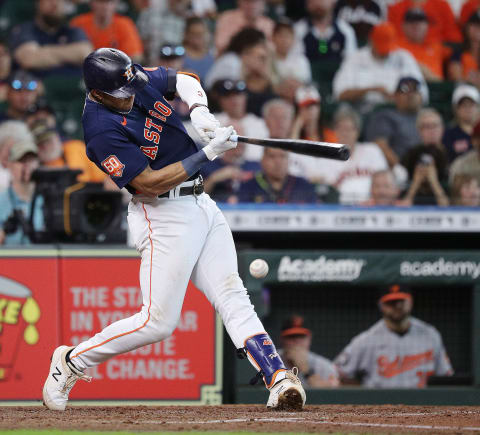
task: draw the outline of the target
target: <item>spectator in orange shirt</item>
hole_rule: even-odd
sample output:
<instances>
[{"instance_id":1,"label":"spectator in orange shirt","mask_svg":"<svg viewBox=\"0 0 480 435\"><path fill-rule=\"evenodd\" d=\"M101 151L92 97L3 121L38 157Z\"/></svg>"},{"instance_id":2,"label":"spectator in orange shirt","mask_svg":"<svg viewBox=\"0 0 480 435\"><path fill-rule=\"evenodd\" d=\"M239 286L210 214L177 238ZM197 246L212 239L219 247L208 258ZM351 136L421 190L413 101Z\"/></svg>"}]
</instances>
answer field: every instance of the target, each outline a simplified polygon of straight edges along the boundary
<instances>
[{"instance_id":1,"label":"spectator in orange shirt","mask_svg":"<svg viewBox=\"0 0 480 435\"><path fill-rule=\"evenodd\" d=\"M444 79L443 66L444 59L450 54L450 49L435 41L427 42L426 38L430 24L428 17L421 8L412 8L405 13L402 28L403 32L398 43L399 47L407 50L414 56L417 61L426 81L439 81Z\"/></svg>"},{"instance_id":2,"label":"spectator in orange shirt","mask_svg":"<svg viewBox=\"0 0 480 435\"><path fill-rule=\"evenodd\" d=\"M480 0L468 0L462 5L459 18L459 23L462 28L463 28L468 21L472 14L476 12L480 9Z\"/></svg>"},{"instance_id":3,"label":"spectator in orange shirt","mask_svg":"<svg viewBox=\"0 0 480 435\"><path fill-rule=\"evenodd\" d=\"M64 144L55 128L50 126L47 120L41 119L33 124L31 128L38 150L38 155L41 166L53 168L63 167L67 166L72 169L79 169L83 171L76 179L81 182L103 182L107 176L93 164L88 159L85 152L85 144L79 140L68 140Z\"/></svg>"},{"instance_id":4,"label":"spectator in orange shirt","mask_svg":"<svg viewBox=\"0 0 480 435\"><path fill-rule=\"evenodd\" d=\"M115 13L118 1L116 0L91 0L90 4L91 12L80 15L72 19L71 26L81 28L85 32L92 43L95 49L103 47L110 47L119 49L125 52L136 62L141 61L143 54L143 46L137 29L133 21L128 17Z\"/></svg>"},{"instance_id":5,"label":"spectator in orange shirt","mask_svg":"<svg viewBox=\"0 0 480 435\"><path fill-rule=\"evenodd\" d=\"M401 0L389 6L388 13L388 19L396 28L399 35L402 31L402 26L405 14L409 9L416 8L421 8L427 16L430 22L426 40L429 42L435 41L440 43L445 42L451 42L458 43L462 41L462 35L456 23L455 18L449 3L445 0Z\"/></svg>"},{"instance_id":6,"label":"spectator in orange shirt","mask_svg":"<svg viewBox=\"0 0 480 435\"><path fill-rule=\"evenodd\" d=\"M465 37L463 46L460 50L455 51L450 60L448 67L448 79L455 81L466 81L480 88L480 74L478 61L480 54L480 11L475 11L468 19L465 25L464 30Z\"/></svg>"},{"instance_id":7,"label":"spectator in orange shirt","mask_svg":"<svg viewBox=\"0 0 480 435\"><path fill-rule=\"evenodd\" d=\"M247 26L255 28L263 32L269 40L273 34L274 23L271 19L263 15L265 4L265 0L237 0L238 5L237 9L225 11L219 17L217 21L215 35L215 45L217 52L217 56L221 54L229 44L231 37Z\"/></svg>"}]
</instances>

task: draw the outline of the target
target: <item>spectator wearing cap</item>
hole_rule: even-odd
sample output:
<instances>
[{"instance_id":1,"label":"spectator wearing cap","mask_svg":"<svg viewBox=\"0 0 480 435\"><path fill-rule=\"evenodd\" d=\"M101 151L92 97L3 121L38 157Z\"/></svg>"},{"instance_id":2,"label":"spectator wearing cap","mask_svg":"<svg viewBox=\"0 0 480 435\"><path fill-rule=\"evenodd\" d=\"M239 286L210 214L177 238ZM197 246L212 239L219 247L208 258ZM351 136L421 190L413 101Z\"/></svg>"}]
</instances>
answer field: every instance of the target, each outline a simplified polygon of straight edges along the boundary
<instances>
[{"instance_id":1,"label":"spectator wearing cap","mask_svg":"<svg viewBox=\"0 0 480 435\"><path fill-rule=\"evenodd\" d=\"M94 49L105 47L110 47L118 49L126 53L135 62L141 62L143 54L143 45L134 22L128 17L116 13L118 5L118 0L91 0L90 3L91 12L79 15L73 18L70 23L71 26L82 29L86 34L92 43Z\"/></svg>"},{"instance_id":2,"label":"spectator wearing cap","mask_svg":"<svg viewBox=\"0 0 480 435\"><path fill-rule=\"evenodd\" d=\"M185 21L189 13L188 8L191 0L167 0L165 6L161 8L156 7L154 3L150 1L150 5L142 10L137 20L137 24L144 46L145 53L147 61L154 65L153 60L159 52L161 47L166 44L177 45L181 45L183 41L183 37L185 29Z\"/></svg>"},{"instance_id":3,"label":"spectator wearing cap","mask_svg":"<svg viewBox=\"0 0 480 435\"><path fill-rule=\"evenodd\" d=\"M377 105L387 103L393 100L395 91L401 77L412 77L417 79L421 85L420 89L424 100L428 101L428 91L421 71L414 57L408 51L397 48L397 37L394 27L388 23L383 23L374 27L369 37L369 44L345 59L334 78L333 85L334 97L342 101L347 101L355 105L362 113L366 113Z\"/></svg>"},{"instance_id":4,"label":"spectator wearing cap","mask_svg":"<svg viewBox=\"0 0 480 435\"><path fill-rule=\"evenodd\" d=\"M358 204L368 200L370 195L371 177L374 172L388 168L387 162L382 152L375 143L362 143L358 141L362 127L361 119L357 112L349 106L343 105L338 108L334 115L333 126L339 142L348 145L351 154L349 160L345 162L335 161L320 158L316 159L310 158L302 160L301 173L310 181L316 183L324 183L339 191L341 204Z\"/></svg>"},{"instance_id":5,"label":"spectator wearing cap","mask_svg":"<svg viewBox=\"0 0 480 435\"><path fill-rule=\"evenodd\" d=\"M39 96L40 81L27 71L19 70L12 74L11 74L8 80L7 103L6 109L4 113L0 114L0 122L7 120L25 120L29 110L36 102Z\"/></svg>"},{"instance_id":6,"label":"spectator wearing cap","mask_svg":"<svg viewBox=\"0 0 480 435\"><path fill-rule=\"evenodd\" d=\"M354 30L359 45L363 46L367 43L369 34L373 27L383 21L385 13L384 8L381 3L374 0L338 0L335 5L334 13L336 18L344 21L351 25Z\"/></svg>"},{"instance_id":7,"label":"spectator wearing cap","mask_svg":"<svg viewBox=\"0 0 480 435\"><path fill-rule=\"evenodd\" d=\"M422 388L426 386L428 378L433 375L442 376L451 376L453 371L440 334L434 326L412 316L413 298L409 290L398 285L394 285L383 291L377 303L383 317L367 330L354 337L334 361L337 366L343 384L360 384L369 388Z\"/></svg>"},{"instance_id":8,"label":"spectator wearing cap","mask_svg":"<svg viewBox=\"0 0 480 435\"><path fill-rule=\"evenodd\" d=\"M185 55L183 63L183 68L187 71L192 71L198 75L202 83L204 83L207 75L215 60L209 45L211 37L208 27L203 19L198 17L192 17L188 19L187 18L183 43L185 50Z\"/></svg>"},{"instance_id":9,"label":"spectator wearing cap","mask_svg":"<svg viewBox=\"0 0 480 435\"><path fill-rule=\"evenodd\" d=\"M274 49L273 58L273 80L274 84L278 84L287 80L293 80L299 84L308 84L312 80L310 63L305 55L294 50L294 44L295 38L293 24L285 18L275 23L272 39Z\"/></svg>"},{"instance_id":10,"label":"spectator wearing cap","mask_svg":"<svg viewBox=\"0 0 480 435\"><path fill-rule=\"evenodd\" d=\"M273 34L274 23L271 19L264 15L265 5L265 0L237 0L237 8L232 10L228 10L220 14L217 20L215 31L215 47L218 55L222 54L228 46L233 36L246 27L252 27L263 32L269 40Z\"/></svg>"},{"instance_id":11,"label":"spectator wearing cap","mask_svg":"<svg viewBox=\"0 0 480 435\"><path fill-rule=\"evenodd\" d=\"M215 115L222 125L232 125L239 135L262 138L269 138L269 132L264 120L256 115L247 111L247 100L246 85L244 81L227 80L223 80L216 83L213 89L218 101L221 112ZM262 148L254 145L246 145L245 158L247 160L260 161L262 154Z\"/></svg>"},{"instance_id":12,"label":"spectator wearing cap","mask_svg":"<svg viewBox=\"0 0 480 435\"><path fill-rule=\"evenodd\" d=\"M423 103L420 88L421 84L417 78L407 76L401 78L397 83L394 99L395 106L392 108L386 108L375 111L368 119L365 134L365 140L377 143L382 150L389 164L392 168L398 164L408 150L420 142L420 138L416 126L416 121L418 113Z\"/></svg>"},{"instance_id":13,"label":"spectator wearing cap","mask_svg":"<svg viewBox=\"0 0 480 435\"><path fill-rule=\"evenodd\" d=\"M69 26L65 24L65 0L35 0L36 9L34 21L22 23L15 27L10 34L10 46L15 60L23 69L32 70L41 77L52 74L81 75L81 66L85 57L92 51L92 46L83 30Z\"/></svg>"},{"instance_id":14,"label":"spectator wearing cap","mask_svg":"<svg viewBox=\"0 0 480 435\"><path fill-rule=\"evenodd\" d=\"M184 59L185 55L185 49L182 45L170 44L166 44L161 46L157 57L154 57L154 64L162 66L165 68L171 68L177 70L179 70L183 68Z\"/></svg>"},{"instance_id":15,"label":"spectator wearing cap","mask_svg":"<svg viewBox=\"0 0 480 435\"><path fill-rule=\"evenodd\" d=\"M449 178L450 185L452 185L454 179L459 174L471 175L475 177L480 185L480 120L474 128L471 137L473 149L458 157L453 161L450 167Z\"/></svg>"},{"instance_id":16,"label":"spectator wearing cap","mask_svg":"<svg viewBox=\"0 0 480 435\"><path fill-rule=\"evenodd\" d=\"M467 82L478 87L480 86L480 73L479 69L480 65L478 60L480 56L480 11L475 11L468 19L463 27L464 39L463 44L454 51L448 64L448 79L458 82Z\"/></svg>"},{"instance_id":17,"label":"spectator wearing cap","mask_svg":"<svg viewBox=\"0 0 480 435\"><path fill-rule=\"evenodd\" d=\"M443 66L445 60L451 55L451 50L438 41L428 41L426 39L430 23L428 18L422 8L413 8L406 11L403 19L402 28L402 32L399 39L399 47L409 51L415 58L424 76L425 80L430 82L443 80L444 76Z\"/></svg>"},{"instance_id":18,"label":"spectator wearing cap","mask_svg":"<svg viewBox=\"0 0 480 435\"><path fill-rule=\"evenodd\" d=\"M304 53L311 63L321 61L326 61L338 63L352 54L357 50L357 42L354 30L348 23L340 19L335 18L334 13L335 0L306 0L306 7L309 16L298 21L294 27L298 50Z\"/></svg>"},{"instance_id":19,"label":"spectator wearing cap","mask_svg":"<svg viewBox=\"0 0 480 435\"><path fill-rule=\"evenodd\" d=\"M455 117L455 125L447 129L444 134L443 141L447 154L448 161L451 162L458 157L472 149L471 135L476 124L480 117L480 94L476 87L469 85L460 85L454 91L452 97L452 104Z\"/></svg>"},{"instance_id":20,"label":"spectator wearing cap","mask_svg":"<svg viewBox=\"0 0 480 435\"><path fill-rule=\"evenodd\" d=\"M50 126L47 119L38 119L31 127L38 150L38 158L41 166L51 168L68 167L71 169L79 169L83 172L76 178L80 182L103 182L106 177L104 173L95 166L86 156L86 148L84 142L77 140L68 140L63 144L58 132L54 126Z\"/></svg>"},{"instance_id":21,"label":"spectator wearing cap","mask_svg":"<svg viewBox=\"0 0 480 435\"><path fill-rule=\"evenodd\" d=\"M417 129L419 132L421 142L407 151L402 160L402 164L408 171L410 183L403 194L403 201L405 205L430 205L449 206L449 200L447 195L448 189L447 177L448 173L448 165L445 148L442 142L443 128L443 121L439 113L434 108L424 108L419 111L417 118Z\"/></svg>"},{"instance_id":22,"label":"spectator wearing cap","mask_svg":"<svg viewBox=\"0 0 480 435\"><path fill-rule=\"evenodd\" d=\"M462 40L462 35L457 25L456 20L448 1L444 0L402 0L390 5L388 9L388 19L395 27L398 32L401 33L402 25L404 21L404 17L407 11L413 8L421 8L425 13L428 18L430 23L426 39L428 42L447 43L460 43Z\"/></svg>"},{"instance_id":23,"label":"spectator wearing cap","mask_svg":"<svg viewBox=\"0 0 480 435\"><path fill-rule=\"evenodd\" d=\"M289 156L287 151L266 147L263 151L263 156L261 162L261 171L257 172L254 178L241 184L238 194L238 201L250 203L274 203L278 204L293 203L312 203L316 202L316 195L313 185L303 178L294 176L288 174L289 160Z\"/></svg>"},{"instance_id":24,"label":"spectator wearing cap","mask_svg":"<svg viewBox=\"0 0 480 435\"><path fill-rule=\"evenodd\" d=\"M455 206L472 207L480 207L480 184L475 176L468 174L457 174L453 180L451 192L451 205Z\"/></svg>"},{"instance_id":25,"label":"spectator wearing cap","mask_svg":"<svg viewBox=\"0 0 480 435\"><path fill-rule=\"evenodd\" d=\"M21 245L30 243L28 224L32 210L32 202L35 186L32 180L32 173L38 166L37 148L30 133L25 135L24 128L20 123L14 126L10 125L11 129L9 133L12 143L9 149L8 167L11 177L9 186L0 193L0 245ZM39 231L43 226L43 202L41 198L34 203L33 228Z\"/></svg>"},{"instance_id":26,"label":"spectator wearing cap","mask_svg":"<svg viewBox=\"0 0 480 435\"><path fill-rule=\"evenodd\" d=\"M293 315L285 320L281 331L280 338L281 348L278 352L284 361L288 369L298 367L298 375L303 385L309 388L314 388L335 387L339 385L339 379L337 370L335 366L331 361L324 357L311 351L312 334L311 330L305 327L303 317L297 315Z\"/></svg>"}]
</instances>

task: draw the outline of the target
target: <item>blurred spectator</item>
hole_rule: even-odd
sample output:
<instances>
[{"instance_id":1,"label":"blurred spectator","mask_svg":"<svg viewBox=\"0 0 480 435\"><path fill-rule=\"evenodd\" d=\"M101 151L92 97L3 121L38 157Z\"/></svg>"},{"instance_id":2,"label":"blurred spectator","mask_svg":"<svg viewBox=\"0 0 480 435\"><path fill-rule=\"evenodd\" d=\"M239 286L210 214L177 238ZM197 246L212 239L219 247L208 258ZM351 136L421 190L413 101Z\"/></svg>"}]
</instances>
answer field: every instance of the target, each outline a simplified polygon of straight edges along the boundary
<instances>
[{"instance_id":1,"label":"blurred spectator","mask_svg":"<svg viewBox=\"0 0 480 435\"><path fill-rule=\"evenodd\" d=\"M436 328L423 321L411 316L413 301L411 292L396 285L390 287L379 299L378 305L383 317L367 330L353 338L348 345L334 360L340 373L342 384L360 384L369 388L422 388L426 386L428 377L432 375L443 376L449 376L454 373L445 350L441 336Z\"/></svg>"},{"instance_id":2,"label":"blurred spectator","mask_svg":"<svg viewBox=\"0 0 480 435\"><path fill-rule=\"evenodd\" d=\"M230 43L223 54L217 59L207 75L205 82L206 89L210 89L216 81L228 79L235 80L239 80L243 78L242 69L242 62L240 57L245 50L258 44L258 43L265 42L265 35L263 32L251 27L246 27L232 37Z\"/></svg>"},{"instance_id":3,"label":"blurred spectator","mask_svg":"<svg viewBox=\"0 0 480 435\"><path fill-rule=\"evenodd\" d=\"M274 48L273 61L273 80L276 85L286 79L293 79L300 83L306 84L311 82L311 70L309 61L304 55L293 50L294 42L294 28L290 21L283 19L275 24L272 39Z\"/></svg>"},{"instance_id":4,"label":"blurred spectator","mask_svg":"<svg viewBox=\"0 0 480 435\"><path fill-rule=\"evenodd\" d=\"M383 4L373 0L339 0L336 2L334 12L336 17L350 24L355 32L358 44L362 46L367 43L369 33L373 27L383 21L385 13L384 8L380 5Z\"/></svg>"},{"instance_id":5,"label":"blurred spectator","mask_svg":"<svg viewBox=\"0 0 480 435\"><path fill-rule=\"evenodd\" d=\"M297 91L295 98L298 110L292 129L290 137L294 139L301 139L317 141L337 142L337 138L334 131L322 125L321 110L321 97L314 85L300 87Z\"/></svg>"},{"instance_id":6,"label":"blurred spectator","mask_svg":"<svg viewBox=\"0 0 480 435\"><path fill-rule=\"evenodd\" d=\"M377 171L372 174L371 178L370 199L360 205L367 206L396 206L403 205L399 198L400 190L396 182L395 177L392 171L388 169Z\"/></svg>"},{"instance_id":7,"label":"blurred spectator","mask_svg":"<svg viewBox=\"0 0 480 435\"><path fill-rule=\"evenodd\" d=\"M277 98L269 101L263 106L263 118L268 129L270 138L284 139L292 137L290 135L295 112L294 106L282 99Z\"/></svg>"},{"instance_id":8,"label":"blurred spectator","mask_svg":"<svg viewBox=\"0 0 480 435\"><path fill-rule=\"evenodd\" d=\"M211 37L210 33L205 21L197 17L191 17L186 22L184 38L184 47L186 52L183 62L183 68L187 71L192 71L198 75L202 83L204 83L208 72L214 63L214 57L209 45Z\"/></svg>"},{"instance_id":9,"label":"blurred spectator","mask_svg":"<svg viewBox=\"0 0 480 435\"><path fill-rule=\"evenodd\" d=\"M407 152L402 161L403 166L408 170L410 183L403 198L407 205L428 205L449 206L449 201L447 192L447 177L448 169L445 151L437 145L427 144L421 144L414 147Z\"/></svg>"},{"instance_id":10,"label":"blurred spectator","mask_svg":"<svg viewBox=\"0 0 480 435\"><path fill-rule=\"evenodd\" d=\"M382 109L375 112L370 116L366 127L365 136L365 140L377 143L383 152L390 166L394 167L409 149L420 142L419 134L416 127L416 121L418 113L422 105L422 97L420 91L420 82L414 77L403 76L398 82L394 96L395 107Z\"/></svg>"},{"instance_id":11,"label":"blurred spectator","mask_svg":"<svg viewBox=\"0 0 480 435\"><path fill-rule=\"evenodd\" d=\"M241 184L238 196L239 202L264 203L314 203L316 200L316 195L314 190L314 186L305 179L288 174L288 152L280 149L268 148L264 148L261 164L262 170L256 173L254 178L246 182Z\"/></svg>"},{"instance_id":12,"label":"blurred spectator","mask_svg":"<svg viewBox=\"0 0 480 435\"><path fill-rule=\"evenodd\" d=\"M476 207L480 207L480 185L478 181L474 176L465 174L457 174L453 180L451 194L451 205L455 206Z\"/></svg>"},{"instance_id":13,"label":"blurred spectator","mask_svg":"<svg viewBox=\"0 0 480 435\"><path fill-rule=\"evenodd\" d=\"M245 82L241 81L223 80L215 84L214 89L218 96L218 100L221 112L215 115L220 122L222 126L228 125L232 125L239 135L262 138L269 137L269 132L264 120L251 113L247 113L247 99ZM262 148L254 145L247 145L245 153L245 159L249 160L260 161L262 154Z\"/></svg>"},{"instance_id":14,"label":"blurred spectator","mask_svg":"<svg viewBox=\"0 0 480 435\"><path fill-rule=\"evenodd\" d=\"M280 338L281 348L277 351L285 362L287 368L291 370L294 366L298 368L298 375L303 385L307 388L312 388L335 387L339 385L339 379L337 370L334 364L326 358L310 351L312 338L312 334L311 330L305 327L303 317L294 315L286 319L282 327Z\"/></svg>"},{"instance_id":15,"label":"blurred spectator","mask_svg":"<svg viewBox=\"0 0 480 435\"><path fill-rule=\"evenodd\" d=\"M421 70L426 81L441 81L444 77L443 65L446 58L451 54L451 50L438 41L427 41L426 37L430 23L426 14L421 8L413 8L406 11L403 19L402 28L402 33L399 39L399 47L409 51L415 58Z\"/></svg>"},{"instance_id":16,"label":"blurred spectator","mask_svg":"<svg viewBox=\"0 0 480 435\"><path fill-rule=\"evenodd\" d=\"M28 112L25 117L25 121L30 129L35 122L39 120L45 120L49 127L56 127L56 116L54 111L52 107L50 107L45 97L42 96L36 99L36 103L29 107Z\"/></svg>"},{"instance_id":17,"label":"blurred spectator","mask_svg":"<svg viewBox=\"0 0 480 435\"><path fill-rule=\"evenodd\" d=\"M10 44L14 59L23 69L33 70L42 77L52 73L81 75L81 66L85 57L92 51L92 46L84 32L80 29L65 25L64 0L35 0L36 12L34 21L22 23L14 28L11 33Z\"/></svg>"},{"instance_id":18,"label":"blurred spectator","mask_svg":"<svg viewBox=\"0 0 480 435\"><path fill-rule=\"evenodd\" d=\"M4 40L0 40L0 104L6 101L9 85L7 80L10 75L11 67L11 58L10 53L8 49L8 44Z\"/></svg>"},{"instance_id":19,"label":"blurred spectator","mask_svg":"<svg viewBox=\"0 0 480 435\"><path fill-rule=\"evenodd\" d=\"M241 54L242 67L244 80L246 84L247 98L247 111L253 113L258 116L261 116L263 106L267 101L278 96L274 93L271 78L272 77L271 62L268 49L266 42L260 42L252 46L244 49Z\"/></svg>"},{"instance_id":20,"label":"blurred spectator","mask_svg":"<svg viewBox=\"0 0 480 435\"><path fill-rule=\"evenodd\" d=\"M396 33L392 25L387 22L374 27L370 35L369 44L345 59L334 78L333 85L333 93L337 99L356 103L364 114L376 105L392 101L398 80L403 77L414 77L422 84L421 89L424 101L428 101L428 92L420 68L411 54L404 50L397 48L397 38Z\"/></svg>"},{"instance_id":21,"label":"blurred spectator","mask_svg":"<svg viewBox=\"0 0 480 435\"><path fill-rule=\"evenodd\" d=\"M123 51L130 56L134 62L141 62L143 54L143 45L134 22L128 17L116 13L118 4L118 0L91 0L90 3L91 12L83 14L73 18L70 23L71 26L83 29L92 43L94 49L105 47L112 47Z\"/></svg>"},{"instance_id":22,"label":"blurred spectator","mask_svg":"<svg viewBox=\"0 0 480 435\"><path fill-rule=\"evenodd\" d=\"M471 16L466 23L463 29L464 35L464 40L463 45L455 50L448 65L448 79L458 82L466 81L474 85L478 88L480 85L479 56L480 58L480 11L476 11Z\"/></svg>"},{"instance_id":23,"label":"blurred spectator","mask_svg":"<svg viewBox=\"0 0 480 435\"><path fill-rule=\"evenodd\" d=\"M424 11L428 18L430 23L427 36L427 41L432 42L445 43L443 42L458 43L462 41L462 36L457 24L451 8L446 0L401 0L389 6L388 11L388 19L395 27L400 34L401 32L402 24L406 12L412 8L420 8Z\"/></svg>"},{"instance_id":24,"label":"blurred spectator","mask_svg":"<svg viewBox=\"0 0 480 435\"><path fill-rule=\"evenodd\" d=\"M358 140L362 126L360 117L350 106L341 106L334 115L334 129L339 142L346 145L350 148L351 156L347 162L326 159L306 157L300 160L300 173L312 182L319 183L323 182L337 189L340 194L340 203L345 204L357 204L366 201L370 197L371 179L373 172L389 168L387 162L380 148L374 143L359 143Z\"/></svg>"},{"instance_id":25,"label":"blurred spectator","mask_svg":"<svg viewBox=\"0 0 480 435\"><path fill-rule=\"evenodd\" d=\"M236 148L226 152L220 157L207 164L202 168L201 173L204 178L205 192L209 194L215 201L233 203L237 201L235 194L237 193L241 183L249 180L254 177L255 173L260 170L260 164L256 161L245 160L244 156L245 148L245 144L239 142Z\"/></svg>"},{"instance_id":26,"label":"blurred spectator","mask_svg":"<svg viewBox=\"0 0 480 435\"><path fill-rule=\"evenodd\" d=\"M39 95L39 87L40 83L38 79L26 71L18 70L8 78L7 104L5 112L0 114L0 122L7 120L25 120L29 110L35 103Z\"/></svg>"},{"instance_id":27,"label":"blurred spectator","mask_svg":"<svg viewBox=\"0 0 480 435\"><path fill-rule=\"evenodd\" d=\"M468 0L463 3L463 4L461 8L459 19L459 26L464 27L467 22L472 15L479 10L480 6L480 4L479 0Z\"/></svg>"},{"instance_id":28,"label":"blurred spectator","mask_svg":"<svg viewBox=\"0 0 480 435\"><path fill-rule=\"evenodd\" d=\"M473 149L455 159L451 165L449 175L450 186L451 185L456 176L460 174L471 175L475 177L480 185L480 122L478 122L475 127L472 133L472 143Z\"/></svg>"},{"instance_id":29,"label":"blurred spectator","mask_svg":"<svg viewBox=\"0 0 480 435\"><path fill-rule=\"evenodd\" d=\"M476 124L480 116L480 93L474 86L468 85L460 85L455 90L452 96L452 104L455 116L456 125L446 130L443 139L447 154L447 157L450 163L456 158L472 149L471 135Z\"/></svg>"},{"instance_id":30,"label":"blurred spectator","mask_svg":"<svg viewBox=\"0 0 480 435\"><path fill-rule=\"evenodd\" d=\"M436 109L430 108L424 108L419 111L417 116L416 127L420 137L420 143L428 145L435 145L442 150L446 150L442 140L444 133L444 125L442 117Z\"/></svg>"},{"instance_id":31,"label":"blurred spectator","mask_svg":"<svg viewBox=\"0 0 480 435\"><path fill-rule=\"evenodd\" d=\"M137 27L143 40L146 57L146 62L152 62L151 57L160 51L161 46L167 44L178 45L182 45L185 26L185 21L188 16L188 7L191 0L169 0L162 3L162 7L158 7L154 4L150 4L149 7L143 9L139 15L137 22ZM168 6L164 5L166 2Z\"/></svg>"},{"instance_id":32,"label":"blurred spectator","mask_svg":"<svg viewBox=\"0 0 480 435\"><path fill-rule=\"evenodd\" d=\"M11 136L14 140L9 152L8 168L11 174L11 179L9 187L0 194L0 244L11 245L30 244L28 224L33 205L32 201L35 187L34 183L31 179L32 173L38 166L37 149L31 137L29 140L18 140L15 136ZM39 199L35 204L33 227L38 230L43 228L43 215L42 210L43 202Z\"/></svg>"},{"instance_id":33,"label":"blurred spectator","mask_svg":"<svg viewBox=\"0 0 480 435\"><path fill-rule=\"evenodd\" d=\"M306 7L309 15L295 24L295 36L300 50L304 52L306 56L311 62L318 61L330 61L339 62L343 59L354 53L357 48L357 43L354 31L350 25L344 21L334 18L334 12L335 0L306 0Z\"/></svg>"},{"instance_id":34,"label":"blurred spectator","mask_svg":"<svg viewBox=\"0 0 480 435\"><path fill-rule=\"evenodd\" d=\"M79 169L83 172L76 178L80 182L103 182L106 177L105 173L96 167L86 156L86 148L84 142L77 140L69 140L63 143L56 129L48 124L48 121L39 119L31 127L38 150L38 158L41 166L45 167L54 168L63 167L67 166L72 169Z\"/></svg>"},{"instance_id":35,"label":"blurred spectator","mask_svg":"<svg viewBox=\"0 0 480 435\"><path fill-rule=\"evenodd\" d=\"M229 44L232 37L247 26L262 31L269 40L273 34L274 23L271 19L263 15L265 6L265 0L237 0L237 9L232 10L228 10L220 14L217 20L215 34L215 45L217 52L217 56L223 53Z\"/></svg>"}]
</instances>

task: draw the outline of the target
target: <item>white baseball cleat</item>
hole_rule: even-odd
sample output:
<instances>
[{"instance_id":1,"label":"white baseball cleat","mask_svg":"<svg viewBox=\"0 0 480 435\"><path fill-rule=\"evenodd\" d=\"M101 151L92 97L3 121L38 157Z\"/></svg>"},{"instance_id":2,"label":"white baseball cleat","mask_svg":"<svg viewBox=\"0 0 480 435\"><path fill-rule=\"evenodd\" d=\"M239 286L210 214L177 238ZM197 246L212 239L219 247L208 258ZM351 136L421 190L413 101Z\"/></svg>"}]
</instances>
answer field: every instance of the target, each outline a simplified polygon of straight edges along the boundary
<instances>
[{"instance_id":1,"label":"white baseball cleat","mask_svg":"<svg viewBox=\"0 0 480 435\"><path fill-rule=\"evenodd\" d=\"M66 355L74 346L71 347L63 345L56 348L52 356L49 373L43 388L43 402L46 407L52 410L65 410L69 393L78 379L81 379L90 382L92 378L84 374L81 371L75 370L68 365L66 361Z\"/></svg>"},{"instance_id":2,"label":"white baseball cleat","mask_svg":"<svg viewBox=\"0 0 480 435\"><path fill-rule=\"evenodd\" d=\"M267 408L274 408L278 410L286 410L297 411L302 409L305 404L306 399L306 395L298 376L298 370L295 366L292 370L287 370L285 374L285 378L277 382L270 390L270 395L267 404Z\"/></svg>"}]
</instances>

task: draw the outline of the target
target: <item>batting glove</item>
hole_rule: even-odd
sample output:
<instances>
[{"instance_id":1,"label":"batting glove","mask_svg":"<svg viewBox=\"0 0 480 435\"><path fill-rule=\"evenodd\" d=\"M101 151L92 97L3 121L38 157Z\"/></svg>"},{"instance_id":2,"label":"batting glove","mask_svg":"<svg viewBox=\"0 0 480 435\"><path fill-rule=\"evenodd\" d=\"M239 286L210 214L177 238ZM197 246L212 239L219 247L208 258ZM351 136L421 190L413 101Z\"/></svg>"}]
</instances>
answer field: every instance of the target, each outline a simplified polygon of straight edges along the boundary
<instances>
[{"instance_id":1,"label":"batting glove","mask_svg":"<svg viewBox=\"0 0 480 435\"><path fill-rule=\"evenodd\" d=\"M226 151L236 148L237 143L229 140L230 136L236 133L232 125L227 127L220 127L214 130L215 136L203 149L206 155L209 160L214 160L218 156L222 154Z\"/></svg>"},{"instance_id":2,"label":"batting glove","mask_svg":"<svg viewBox=\"0 0 480 435\"><path fill-rule=\"evenodd\" d=\"M196 106L192 111L190 115L193 126L199 135L201 139L204 143L208 144L210 140L208 133L213 133L216 129L220 127L220 123L209 111L208 107L204 106Z\"/></svg>"}]
</instances>

